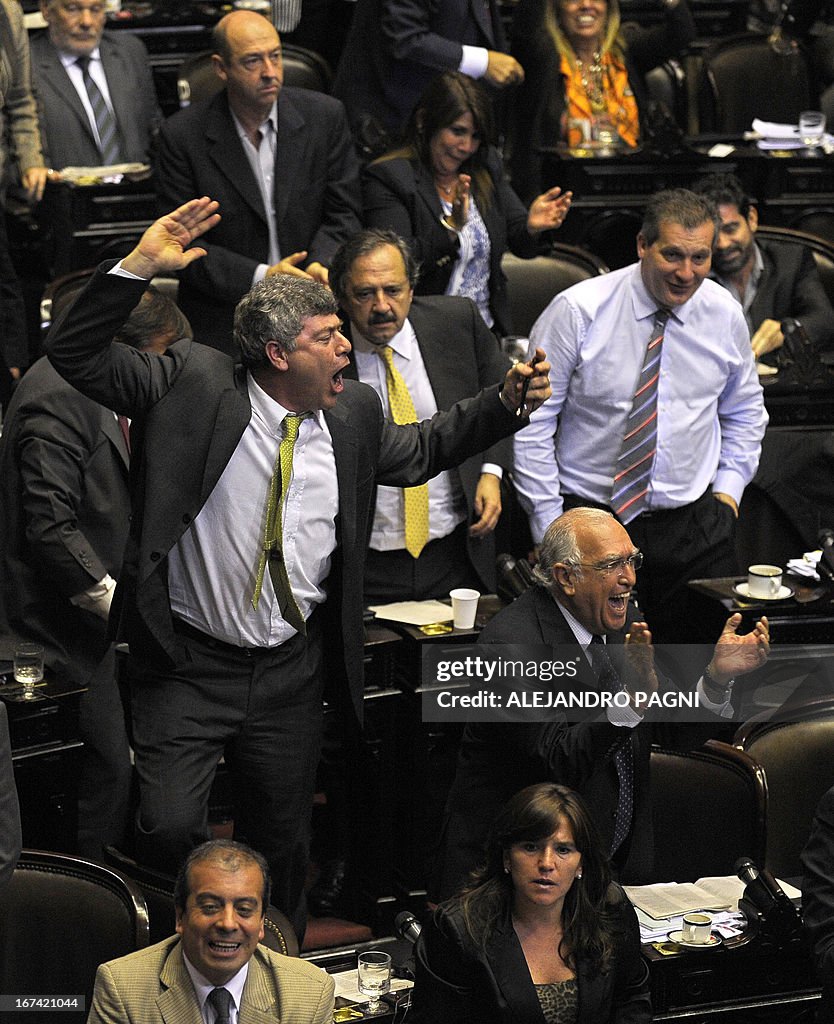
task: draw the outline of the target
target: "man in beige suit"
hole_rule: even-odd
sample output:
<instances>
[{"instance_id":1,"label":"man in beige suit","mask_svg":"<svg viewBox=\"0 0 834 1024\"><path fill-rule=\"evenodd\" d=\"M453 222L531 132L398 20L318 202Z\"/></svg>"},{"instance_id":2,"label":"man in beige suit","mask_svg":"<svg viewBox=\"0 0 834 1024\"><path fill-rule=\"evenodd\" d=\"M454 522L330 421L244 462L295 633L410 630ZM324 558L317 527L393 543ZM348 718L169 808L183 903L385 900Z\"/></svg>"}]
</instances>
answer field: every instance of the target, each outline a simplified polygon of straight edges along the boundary
<instances>
[{"instance_id":1,"label":"man in beige suit","mask_svg":"<svg viewBox=\"0 0 834 1024\"><path fill-rule=\"evenodd\" d=\"M330 1024L334 1000L334 982L324 971L300 959L290 958L258 945L264 934L264 913L269 901L269 870L263 857L250 848L229 840L212 840L193 850L181 868L174 892L177 935L148 948L99 966L88 1024L226 1024Z\"/></svg>"}]
</instances>

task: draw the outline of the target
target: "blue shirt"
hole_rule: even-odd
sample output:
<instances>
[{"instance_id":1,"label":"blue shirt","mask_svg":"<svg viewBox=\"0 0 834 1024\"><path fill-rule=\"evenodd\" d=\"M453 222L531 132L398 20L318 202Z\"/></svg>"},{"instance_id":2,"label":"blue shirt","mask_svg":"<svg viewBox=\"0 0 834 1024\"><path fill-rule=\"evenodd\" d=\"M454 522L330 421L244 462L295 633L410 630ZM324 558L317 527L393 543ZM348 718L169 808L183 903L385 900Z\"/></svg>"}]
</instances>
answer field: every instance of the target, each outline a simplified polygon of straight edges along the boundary
<instances>
[{"instance_id":1,"label":"blue shirt","mask_svg":"<svg viewBox=\"0 0 834 1024\"><path fill-rule=\"evenodd\" d=\"M534 542L539 543L548 525L563 512L562 492L609 504L613 473L658 304L644 287L639 263L580 283L557 295L535 324L530 336L551 362L552 397L531 416L530 424L515 436L515 480L522 504L529 515ZM658 387L658 442L646 510L681 507L696 500L710 487L740 501L744 488L756 473L767 416L741 304L716 282L705 280L687 302L674 308L666 326Z\"/></svg>"}]
</instances>

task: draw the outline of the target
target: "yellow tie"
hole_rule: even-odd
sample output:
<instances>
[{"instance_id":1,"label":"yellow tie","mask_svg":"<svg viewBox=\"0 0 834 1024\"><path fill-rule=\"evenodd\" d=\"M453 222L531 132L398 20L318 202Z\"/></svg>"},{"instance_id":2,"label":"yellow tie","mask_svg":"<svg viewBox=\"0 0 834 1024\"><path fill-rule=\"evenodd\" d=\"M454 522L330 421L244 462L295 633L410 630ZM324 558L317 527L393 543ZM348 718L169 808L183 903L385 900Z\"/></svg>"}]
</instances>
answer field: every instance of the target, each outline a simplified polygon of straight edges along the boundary
<instances>
[{"instance_id":1,"label":"yellow tie","mask_svg":"<svg viewBox=\"0 0 834 1024\"><path fill-rule=\"evenodd\" d=\"M419 556L429 537L429 521L428 484L403 489L404 507L404 528L406 549L415 559ZM384 346L378 353L385 363L389 404L392 418L395 424L406 424L418 422L413 402L404 379L393 364L393 353L389 346Z\"/></svg>"},{"instance_id":2,"label":"yellow tie","mask_svg":"<svg viewBox=\"0 0 834 1024\"><path fill-rule=\"evenodd\" d=\"M253 607L257 609L267 564L282 617L301 634L306 634L305 622L293 595L283 555L283 507L290 484L294 448L303 415L286 414L282 424L283 437L278 450L269 487L266 510L266 522L262 549L257 570L255 588L252 600Z\"/></svg>"}]
</instances>

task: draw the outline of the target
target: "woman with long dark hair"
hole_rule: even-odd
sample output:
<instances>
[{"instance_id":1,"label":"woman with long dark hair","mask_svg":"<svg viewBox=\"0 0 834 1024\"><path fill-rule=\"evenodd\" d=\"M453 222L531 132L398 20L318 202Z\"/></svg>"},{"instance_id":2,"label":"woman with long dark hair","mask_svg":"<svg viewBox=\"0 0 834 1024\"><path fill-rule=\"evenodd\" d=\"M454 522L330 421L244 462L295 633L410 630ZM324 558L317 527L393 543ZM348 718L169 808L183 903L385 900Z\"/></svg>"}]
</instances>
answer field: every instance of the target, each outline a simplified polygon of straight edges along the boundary
<instances>
[{"instance_id":1,"label":"woman with long dark hair","mask_svg":"<svg viewBox=\"0 0 834 1024\"><path fill-rule=\"evenodd\" d=\"M522 257L533 257L539 250L538 235L560 226L568 212L571 196L554 187L536 198L526 210L506 180L499 153L491 143L493 136L491 105L478 83L458 72L444 72L430 83L412 114L405 144L369 165L363 175L364 220L367 226L390 229L407 239L422 270L416 290L419 294L455 294L471 297L489 326L499 335L511 331L501 258L507 249Z\"/></svg>"},{"instance_id":2,"label":"woman with long dark hair","mask_svg":"<svg viewBox=\"0 0 834 1024\"><path fill-rule=\"evenodd\" d=\"M579 795L566 787L551 782L526 787L509 801L495 822L487 846L486 861L460 895L440 905L418 939L412 1021L436 1024L493 1024L642 1024L651 1020L647 965L641 956L637 918L622 889L611 881L607 860L594 825Z\"/></svg>"}]
</instances>

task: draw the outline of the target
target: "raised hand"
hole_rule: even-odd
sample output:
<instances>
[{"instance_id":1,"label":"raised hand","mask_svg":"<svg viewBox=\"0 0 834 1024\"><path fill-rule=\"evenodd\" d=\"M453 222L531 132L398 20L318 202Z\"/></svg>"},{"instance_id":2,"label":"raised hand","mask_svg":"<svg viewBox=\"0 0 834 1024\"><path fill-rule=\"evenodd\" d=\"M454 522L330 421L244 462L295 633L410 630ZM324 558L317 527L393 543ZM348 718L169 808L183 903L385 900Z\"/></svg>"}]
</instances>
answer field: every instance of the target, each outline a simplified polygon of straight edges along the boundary
<instances>
[{"instance_id":1,"label":"raised hand","mask_svg":"<svg viewBox=\"0 0 834 1024\"><path fill-rule=\"evenodd\" d=\"M652 635L646 621L632 622L625 639L624 684L627 691L631 694L636 692L655 693L659 686L654 664L654 652L652 642Z\"/></svg>"},{"instance_id":2,"label":"raised hand","mask_svg":"<svg viewBox=\"0 0 834 1024\"><path fill-rule=\"evenodd\" d=\"M538 348L535 351L535 363L532 367L528 362L517 362L507 372L500 395L503 403L509 410L523 416L528 416L552 395L549 376L550 366L542 349Z\"/></svg>"},{"instance_id":3,"label":"raised hand","mask_svg":"<svg viewBox=\"0 0 834 1024\"><path fill-rule=\"evenodd\" d=\"M146 230L133 250L122 262L122 269L148 280L158 274L178 271L206 255L206 250L200 247L189 247L193 241L215 226L219 222L218 203L207 196L188 202L157 220Z\"/></svg>"},{"instance_id":4,"label":"raised hand","mask_svg":"<svg viewBox=\"0 0 834 1024\"><path fill-rule=\"evenodd\" d=\"M529 234L535 234L560 227L566 217L571 205L573 193L569 192L562 193L561 187L555 186L536 198L531 204L528 211L527 227Z\"/></svg>"},{"instance_id":5,"label":"raised hand","mask_svg":"<svg viewBox=\"0 0 834 1024\"><path fill-rule=\"evenodd\" d=\"M741 613L734 613L728 619L717 641L708 670L709 676L719 684L725 684L735 677L748 673L761 666L767 661L769 654L769 625L766 617L760 618L751 632L743 635L738 635L737 630L742 620Z\"/></svg>"}]
</instances>

